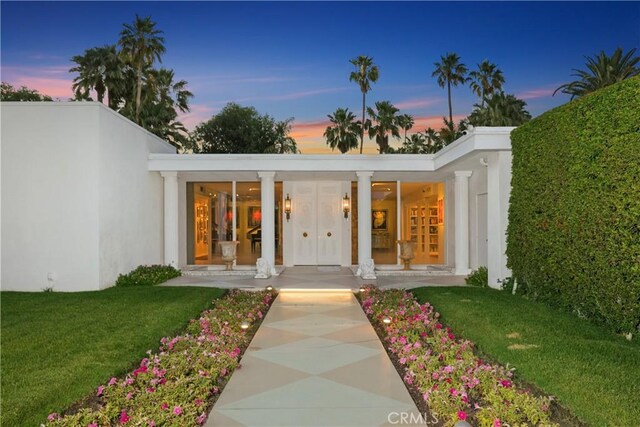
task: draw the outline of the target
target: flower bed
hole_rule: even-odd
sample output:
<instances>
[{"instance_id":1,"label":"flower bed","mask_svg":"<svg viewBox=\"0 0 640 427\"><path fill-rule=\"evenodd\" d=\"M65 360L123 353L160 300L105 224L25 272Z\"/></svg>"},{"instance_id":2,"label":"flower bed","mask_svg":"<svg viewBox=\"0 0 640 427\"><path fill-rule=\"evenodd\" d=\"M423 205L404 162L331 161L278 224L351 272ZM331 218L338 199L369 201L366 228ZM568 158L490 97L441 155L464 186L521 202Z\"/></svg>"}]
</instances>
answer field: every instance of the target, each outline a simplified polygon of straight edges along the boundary
<instances>
[{"instance_id":1,"label":"flower bed","mask_svg":"<svg viewBox=\"0 0 640 427\"><path fill-rule=\"evenodd\" d=\"M274 292L250 292L232 291L225 297L215 301L213 308L202 313L199 319L191 321L184 334L162 339L158 352L148 352L148 357L143 358L138 367L123 378L112 378L105 384L98 387L94 397L84 402L83 408L74 413L61 416L55 413L49 415L46 426L86 426L93 427L113 425L125 425L152 426L161 425L194 426L203 424L222 387L239 364L240 357L275 296ZM246 322L250 326L244 331L240 326Z\"/></svg>"},{"instance_id":2,"label":"flower bed","mask_svg":"<svg viewBox=\"0 0 640 427\"><path fill-rule=\"evenodd\" d=\"M451 426L460 420L466 420L473 425L497 427L509 425L555 425L550 419L550 397L537 397L515 385L512 380L512 370L482 361L473 353L473 345L470 341L457 339L449 328L444 327L438 320L439 315L429 303L420 305L411 294L397 290L382 291L372 287L365 287L359 296L364 311L381 334L383 342L400 367L400 373L408 387L414 390L426 403L432 415L446 426Z\"/></svg>"}]
</instances>

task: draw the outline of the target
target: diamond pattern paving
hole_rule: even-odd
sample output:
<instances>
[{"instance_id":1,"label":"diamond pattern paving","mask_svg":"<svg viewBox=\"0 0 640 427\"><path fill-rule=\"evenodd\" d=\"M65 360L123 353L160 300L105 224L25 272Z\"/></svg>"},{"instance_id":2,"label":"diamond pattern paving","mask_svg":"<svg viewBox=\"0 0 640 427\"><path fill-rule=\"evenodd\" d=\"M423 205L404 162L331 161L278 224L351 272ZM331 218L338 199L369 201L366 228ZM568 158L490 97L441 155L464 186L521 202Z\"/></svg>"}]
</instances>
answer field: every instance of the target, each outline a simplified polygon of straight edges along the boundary
<instances>
[{"instance_id":1,"label":"diamond pattern paving","mask_svg":"<svg viewBox=\"0 0 640 427\"><path fill-rule=\"evenodd\" d=\"M418 417L419 413L375 333L351 292L330 293L326 292L281 292L241 361L243 367L235 372L212 410L206 426L387 426L395 413L411 413ZM307 283L340 279L331 270L320 279L307 279Z\"/></svg>"}]
</instances>

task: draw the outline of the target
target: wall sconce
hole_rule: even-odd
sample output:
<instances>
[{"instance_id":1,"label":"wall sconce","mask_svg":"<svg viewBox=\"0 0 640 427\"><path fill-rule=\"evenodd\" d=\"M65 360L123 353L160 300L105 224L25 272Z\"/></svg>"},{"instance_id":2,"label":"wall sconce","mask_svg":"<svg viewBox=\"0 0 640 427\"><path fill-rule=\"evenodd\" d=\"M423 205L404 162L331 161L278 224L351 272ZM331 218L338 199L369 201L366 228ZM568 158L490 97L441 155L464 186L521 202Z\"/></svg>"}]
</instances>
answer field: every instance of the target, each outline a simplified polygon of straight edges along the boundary
<instances>
[{"instance_id":1,"label":"wall sconce","mask_svg":"<svg viewBox=\"0 0 640 427\"><path fill-rule=\"evenodd\" d=\"M345 220L346 218L347 220L350 210L350 199L347 193L345 193L345 195L342 200L342 206Z\"/></svg>"},{"instance_id":2,"label":"wall sconce","mask_svg":"<svg viewBox=\"0 0 640 427\"><path fill-rule=\"evenodd\" d=\"M292 207L291 202L291 200L288 193L287 195L284 202L284 211L286 216L286 220L289 221L290 219Z\"/></svg>"}]
</instances>

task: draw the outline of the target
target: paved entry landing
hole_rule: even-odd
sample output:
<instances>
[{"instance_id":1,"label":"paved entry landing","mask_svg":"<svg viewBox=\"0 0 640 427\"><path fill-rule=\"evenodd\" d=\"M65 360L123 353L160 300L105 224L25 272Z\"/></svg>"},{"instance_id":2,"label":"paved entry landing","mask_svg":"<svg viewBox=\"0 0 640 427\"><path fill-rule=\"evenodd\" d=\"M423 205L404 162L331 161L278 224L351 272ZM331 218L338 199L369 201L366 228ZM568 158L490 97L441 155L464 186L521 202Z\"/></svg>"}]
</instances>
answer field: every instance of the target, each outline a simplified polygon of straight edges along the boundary
<instances>
[{"instance_id":1,"label":"paved entry landing","mask_svg":"<svg viewBox=\"0 0 640 427\"><path fill-rule=\"evenodd\" d=\"M235 371L210 414L207 426L373 426L388 425L397 422L399 413L412 413L415 419L419 416L419 412L352 292L282 291L276 299L242 359L242 368Z\"/></svg>"}]
</instances>

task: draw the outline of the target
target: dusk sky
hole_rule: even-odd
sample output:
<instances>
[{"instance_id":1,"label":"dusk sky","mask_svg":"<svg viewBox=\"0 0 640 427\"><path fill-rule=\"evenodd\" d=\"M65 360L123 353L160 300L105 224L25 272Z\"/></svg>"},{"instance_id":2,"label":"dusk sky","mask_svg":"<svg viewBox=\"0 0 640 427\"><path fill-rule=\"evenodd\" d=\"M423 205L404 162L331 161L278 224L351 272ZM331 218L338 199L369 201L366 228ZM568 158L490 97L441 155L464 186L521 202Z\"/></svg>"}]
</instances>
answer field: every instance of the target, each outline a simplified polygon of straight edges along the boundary
<instances>
[{"instance_id":1,"label":"dusk sky","mask_svg":"<svg viewBox=\"0 0 640 427\"><path fill-rule=\"evenodd\" d=\"M551 96L556 87L571 80L572 68L584 68L585 56L592 56L603 50L610 55L617 46L627 50L640 47L640 2L320 2L1 2L1 78L14 86L24 85L64 101L71 97L71 57L83 53L86 48L116 43L123 23L133 22L135 15L150 16L164 33L167 50L162 65L175 70L176 78L187 80L193 93L192 112L181 119L190 128L214 115L230 100L282 119L295 117L293 134L304 154L327 149L322 134L327 124L327 115L344 106L361 115L361 92L348 78L353 67L348 60L362 54L373 57L381 76L368 95L367 104L386 99L417 118L413 131L423 131L426 126L439 128L447 111L446 90L439 87L431 75L436 61L447 52L456 52L471 70L485 58L497 64L506 77L505 90L525 100L533 117L568 100L566 95ZM476 99L467 86L453 90L454 115L459 119L469 114ZM369 142L368 151L375 152L375 143Z\"/></svg>"}]
</instances>

